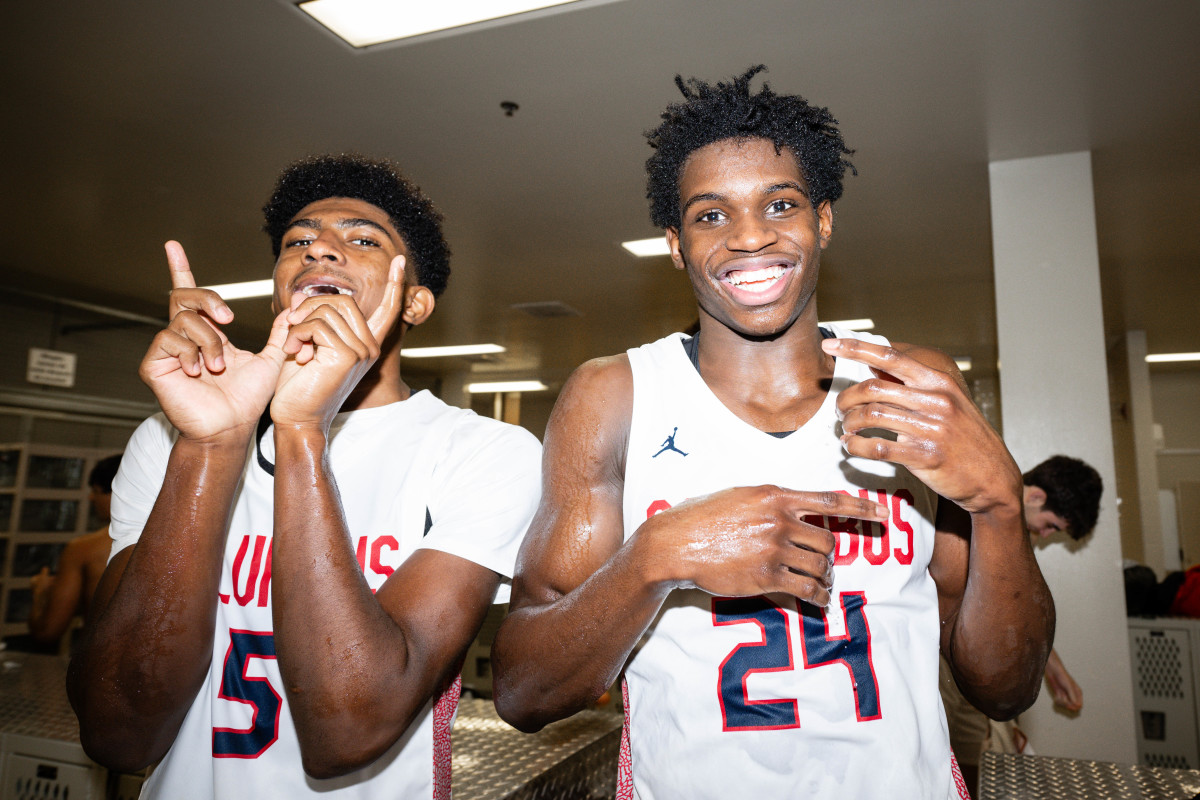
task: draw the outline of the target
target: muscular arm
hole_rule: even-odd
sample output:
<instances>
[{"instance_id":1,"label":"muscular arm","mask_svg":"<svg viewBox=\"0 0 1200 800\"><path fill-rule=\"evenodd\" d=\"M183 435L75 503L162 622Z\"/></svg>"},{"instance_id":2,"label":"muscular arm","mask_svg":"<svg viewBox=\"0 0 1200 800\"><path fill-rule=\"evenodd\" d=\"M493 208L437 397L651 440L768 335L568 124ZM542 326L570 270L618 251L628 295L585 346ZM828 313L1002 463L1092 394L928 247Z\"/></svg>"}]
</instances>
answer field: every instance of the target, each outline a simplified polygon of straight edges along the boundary
<instances>
[{"instance_id":1,"label":"muscular arm","mask_svg":"<svg viewBox=\"0 0 1200 800\"><path fill-rule=\"evenodd\" d=\"M657 612L671 587L654 573L653 554L643 554L645 538L636 537L624 544L622 499L625 448L632 405L632 375L625 359L611 359L584 364L565 386L547 428L543 461L543 497L518 557L510 610L497 635L492 649L495 703L502 718L528 733L579 710L600 696L615 680L628 655ZM577 428L584 427L592 435L580 436Z\"/></svg>"},{"instance_id":2,"label":"muscular arm","mask_svg":"<svg viewBox=\"0 0 1200 800\"><path fill-rule=\"evenodd\" d=\"M324 457L324 436L294 430L276 433L275 534L273 549L273 614L279 665L300 742L305 772L319 779L336 776L365 766L382 754L400 737L433 694L452 680L491 603L500 576L485 567L446 553L421 549L408 558L373 596L357 562L332 474Z\"/></svg>"},{"instance_id":3,"label":"muscular arm","mask_svg":"<svg viewBox=\"0 0 1200 800\"><path fill-rule=\"evenodd\" d=\"M888 347L844 340L823 345L833 353L867 363L886 378L865 381L841 393L838 407L844 414L845 445L851 454L901 463L939 495L936 543L929 570L938 587L942 648L960 689L972 704L995 719L1009 719L1035 700L1053 637L1055 615L1052 599L1036 562L1023 518L1020 472L998 435L971 401L963 378L951 359L940 351L899 344ZM881 428L897 433L896 441L858 436L859 430Z\"/></svg>"},{"instance_id":4,"label":"muscular arm","mask_svg":"<svg viewBox=\"0 0 1200 800\"><path fill-rule=\"evenodd\" d=\"M1053 636L1054 604L1034 558L1018 505L1014 520L1010 511L971 515L943 499L939 513L937 541L930 571L938 586L942 629L942 647L959 687L971 703L995 720L1011 719L1032 704L1037 694Z\"/></svg>"},{"instance_id":5,"label":"muscular arm","mask_svg":"<svg viewBox=\"0 0 1200 800\"><path fill-rule=\"evenodd\" d=\"M164 479L137 541L112 559L98 586L84 640L68 669L68 694L78 716L84 748L94 760L120 771L136 771L162 757L171 745L206 674L211 657L220 567L234 498L256 422L269 399L284 356L279 348L287 332L286 321L277 316L265 349L257 355L234 347L218 326L234 319L231 311L214 292L197 288L181 245L170 241L166 246L171 273L170 325L156 336L138 370L179 435L168 456ZM130 481L129 491L153 494L158 471L139 464L138 454L127 452L116 482Z\"/></svg>"},{"instance_id":6,"label":"muscular arm","mask_svg":"<svg viewBox=\"0 0 1200 800\"><path fill-rule=\"evenodd\" d=\"M632 405L632 374L627 359L620 357L592 362L579 369L565 387L549 423L545 443L542 502L519 555L511 609L493 645L495 702L502 717L521 730L534 731L589 704L611 685L643 632L651 623L673 588L700 588L715 594L737 596L782 592L822 605L828 601L833 535L803 523L800 517L814 512L881 520L887 511L873 503L835 493L794 492L768 486L730 489L684 502L643 522L632 537L624 541L622 502L625 451Z\"/></svg>"},{"instance_id":7,"label":"muscular arm","mask_svg":"<svg viewBox=\"0 0 1200 800\"><path fill-rule=\"evenodd\" d=\"M118 553L109 564L97 590L87 633L68 670L68 693L80 721L82 744L91 758L118 771L136 771L161 758L169 748L206 673L210 661L220 566L233 495L245 461L249 430L217 441L197 442L181 439L171 452L164 483L138 543Z\"/></svg>"}]
</instances>

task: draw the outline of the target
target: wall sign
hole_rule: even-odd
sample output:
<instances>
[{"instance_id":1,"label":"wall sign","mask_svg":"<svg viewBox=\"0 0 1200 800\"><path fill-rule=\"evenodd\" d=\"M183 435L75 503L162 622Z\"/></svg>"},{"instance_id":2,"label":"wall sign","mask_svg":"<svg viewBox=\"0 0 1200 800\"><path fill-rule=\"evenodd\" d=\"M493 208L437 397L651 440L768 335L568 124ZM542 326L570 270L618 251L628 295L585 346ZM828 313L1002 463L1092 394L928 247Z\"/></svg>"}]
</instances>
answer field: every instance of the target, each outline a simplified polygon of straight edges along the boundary
<instances>
[{"instance_id":1,"label":"wall sign","mask_svg":"<svg viewBox=\"0 0 1200 800\"><path fill-rule=\"evenodd\" d=\"M30 348L29 353L27 371L27 382L60 387L73 387L75 382L76 354L72 353L35 348Z\"/></svg>"}]
</instances>

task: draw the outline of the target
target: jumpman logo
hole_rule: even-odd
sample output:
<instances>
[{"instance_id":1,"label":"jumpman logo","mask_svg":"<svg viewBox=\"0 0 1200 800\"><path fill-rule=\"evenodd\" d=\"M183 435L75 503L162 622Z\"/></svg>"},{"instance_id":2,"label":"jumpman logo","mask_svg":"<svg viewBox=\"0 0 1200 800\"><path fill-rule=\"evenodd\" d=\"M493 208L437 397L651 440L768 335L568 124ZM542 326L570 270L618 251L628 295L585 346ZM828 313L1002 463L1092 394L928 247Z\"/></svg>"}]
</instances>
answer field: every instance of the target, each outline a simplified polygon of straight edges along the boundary
<instances>
[{"instance_id":1,"label":"jumpman logo","mask_svg":"<svg viewBox=\"0 0 1200 800\"><path fill-rule=\"evenodd\" d=\"M689 454L677 448L674 441L678 428L674 427L671 435L669 435L663 443L661 449L651 457L654 458L663 453L669 450L674 451L685 457Z\"/></svg>"}]
</instances>

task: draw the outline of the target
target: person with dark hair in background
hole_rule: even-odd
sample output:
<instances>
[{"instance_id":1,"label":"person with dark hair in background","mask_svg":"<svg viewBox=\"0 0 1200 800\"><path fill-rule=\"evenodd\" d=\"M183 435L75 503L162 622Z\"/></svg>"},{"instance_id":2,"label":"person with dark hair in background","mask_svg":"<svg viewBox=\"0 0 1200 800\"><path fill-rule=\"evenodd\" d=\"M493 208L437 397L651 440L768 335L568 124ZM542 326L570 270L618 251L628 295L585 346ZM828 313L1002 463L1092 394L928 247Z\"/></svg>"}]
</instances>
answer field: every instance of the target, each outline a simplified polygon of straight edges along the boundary
<instances>
[{"instance_id":1,"label":"person with dark hair in background","mask_svg":"<svg viewBox=\"0 0 1200 800\"><path fill-rule=\"evenodd\" d=\"M1095 469L1079 459L1057 454L1023 474L1025 519L1030 532L1044 539L1060 531L1077 541L1091 534L1099 515L1099 504L1103 489L1101 477Z\"/></svg>"},{"instance_id":2,"label":"person with dark hair in background","mask_svg":"<svg viewBox=\"0 0 1200 800\"><path fill-rule=\"evenodd\" d=\"M115 485L111 529L115 551L97 593L96 611L69 670L68 686L85 749L98 763L126 772L158 761L143 798L449 797L449 732L457 706L461 662L511 567L538 498L540 445L529 432L446 405L427 392L412 393L401 377L400 347L405 332L428 318L450 270L438 212L390 163L342 155L309 159L286 169L264 211L274 254L274 323L261 353L237 349L221 331L234 314L215 292L197 288L181 245L166 244L172 280L169 327L157 335L139 369L164 410L133 434Z\"/></svg>"},{"instance_id":3,"label":"person with dark hair in background","mask_svg":"<svg viewBox=\"0 0 1200 800\"><path fill-rule=\"evenodd\" d=\"M98 460L88 476L89 500L94 516L104 524L101 528L73 539L64 548L59 557L57 573L51 575L48 566L31 578L32 608L28 624L34 641L49 646L58 643L76 615L87 619L91 600L105 568L111 547L108 525L110 514L112 484L121 460L121 454Z\"/></svg>"},{"instance_id":4,"label":"person with dark hair in background","mask_svg":"<svg viewBox=\"0 0 1200 800\"><path fill-rule=\"evenodd\" d=\"M937 685L939 647L973 700L1003 718L1023 711L1035 698L1054 629L1054 609L1021 520L1021 475L1004 444L970 399L955 362L942 352L819 324L816 300L820 254L829 242L849 152L830 112L796 96L749 88L761 66L721 84L676 80L685 101L669 107L648 139L655 151L647 163L651 219L664 229L675 267L688 273L699 307L699 333L678 335L581 366L564 386L546 432L543 498L519 556L511 609L492 646L495 700L501 716L520 729L532 731L588 705L624 671L626 726L620 762L618 798L795 797L877 799L966 797L950 750Z\"/></svg>"},{"instance_id":5,"label":"person with dark hair in background","mask_svg":"<svg viewBox=\"0 0 1200 800\"><path fill-rule=\"evenodd\" d=\"M1077 542L1091 534L1098 519L1103 484L1100 474L1083 460L1057 454L1023 474L1023 513L1026 527L1032 539L1045 539L1061 532ZM1014 722L990 720L984 713L971 705L957 689L947 663L943 659L940 676L942 697L946 709L951 741L969 786L974 790L980 756L984 750L994 749L999 752L1024 752L1027 748L1027 738ZM1052 649L1047 660L1044 676L1054 704L1067 712L1078 713L1083 707L1082 689L1067 670L1057 652Z\"/></svg>"}]
</instances>

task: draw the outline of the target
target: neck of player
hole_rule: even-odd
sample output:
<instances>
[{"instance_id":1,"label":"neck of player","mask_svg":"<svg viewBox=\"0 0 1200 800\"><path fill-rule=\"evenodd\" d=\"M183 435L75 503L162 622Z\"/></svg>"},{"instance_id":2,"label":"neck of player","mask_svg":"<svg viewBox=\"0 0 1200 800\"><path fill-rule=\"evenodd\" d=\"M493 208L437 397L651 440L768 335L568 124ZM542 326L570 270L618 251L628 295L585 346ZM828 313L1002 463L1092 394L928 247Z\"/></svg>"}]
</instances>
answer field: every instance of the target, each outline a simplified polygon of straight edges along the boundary
<instances>
[{"instance_id":1,"label":"neck of player","mask_svg":"<svg viewBox=\"0 0 1200 800\"><path fill-rule=\"evenodd\" d=\"M769 338L744 336L701 310L698 352L701 377L718 398L732 411L748 423L769 433L796 430L813 415L826 396L834 369L834 359L821 349L821 335L816 323L815 302L785 330Z\"/></svg>"},{"instance_id":2,"label":"neck of player","mask_svg":"<svg viewBox=\"0 0 1200 800\"><path fill-rule=\"evenodd\" d=\"M411 390L401 378L400 337L395 335L385 344L379 358L350 394L341 408L342 412L378 407L405 400L411 395Z\"/></svg>"}]
</instances>

